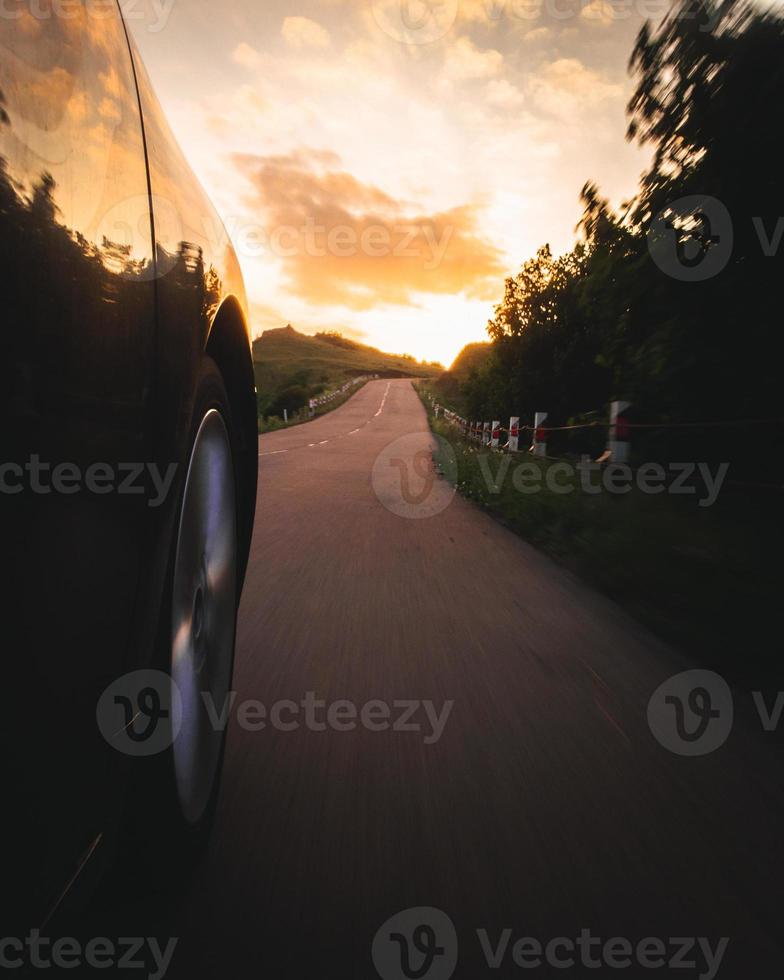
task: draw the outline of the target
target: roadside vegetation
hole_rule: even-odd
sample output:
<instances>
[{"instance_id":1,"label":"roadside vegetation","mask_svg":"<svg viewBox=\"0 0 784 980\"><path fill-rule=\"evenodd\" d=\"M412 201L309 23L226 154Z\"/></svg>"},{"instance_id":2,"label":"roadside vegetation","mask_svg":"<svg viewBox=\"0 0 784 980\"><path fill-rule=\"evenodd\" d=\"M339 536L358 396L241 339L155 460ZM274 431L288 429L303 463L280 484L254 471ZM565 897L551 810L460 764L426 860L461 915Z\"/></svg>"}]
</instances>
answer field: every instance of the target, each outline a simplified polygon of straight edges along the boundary
<instances>
[{"instance_id":1,"label":"roadside vegetation","mask_svg":"<svg viewBox=\"0 0 784 980\"><path fill-rule=\"evenodd\" d=\"M776 637L780 588L780 557L784 544L778 494L757 497L751 507L746 493L725 483L711 506L699 506L709 494L699 480L690 480L694 493L643 493L634 482L628 492L585 493L581 476L556 473L551 482L572 492L552 492L545 476L562 460L535 458L527 452L510 454L467 441L453 424L435 418L427 397L432 389L420 384L419 389L433 431L449 445L456 461L456 473L450 463L451 453L442 445L434 460L443 474L453 476L459 492L527 541L618 602L664 640L740 679L746 669L778 674L780 657L778 643L759 644L759 637ZM524 463L527 475L523 482L514 472ZM601 486L600 472L591 475L591 486Z\"/></svg>"},{"instance_id":2,"label":"roadside vegetation","mask_svg":"<svg viewBox=\"0 0 784 980\"><path fill-rule=\"evenodd\" d=\"M301 407L289 413L287 418L274 415L263 416L259 413L258 422L258 430L260 434L286 428L300 424L329 413L342 405L363 388L370 378L366 377L352 383L346 391L337 390L336 394L326 402L315 406L312 415L307 403Z\"/></svg>"},{"instance_id":3,"label":"roadside vegetation","mask_svg":"<svg viewBox=\"0 0 784 980\"><path fill-rule=\"evenodd\" d=\"M324 332L309 337L289 327L267 330L253 344L254 370L258 395L259 431L267 431L308 420L308 401L338 390L346 383L365 375L377 374L382 377L432 377L443 371L442 365L418 362L412 356L388 354L345 337L336 332ZM316 414L322 414L339 406L358 389L355 387L316 409ZM289 422L284 423L284 411L288 414Z\"/></svg>"},{"instance_id":4,"label":"roadside vegetation","mask_svg":"<svg viewBox=\"0 0 784 980\"><path fill-rule=\"evenodd\" d=\"M549 412L547 425L559 426L606 416L608 403L617 398L631 403L628 421L650 424L652 429L636 432L633 450L642 459L728 460L744 471L744 480L765 483L784 483L784 432L780 377L784 343L781 327L781 272L784 261L784 183L780 175L784 137L775 112L784 99L784 14L744 0L680 0L660 27L644 26L631 55L630 70L636 84L628 109L628 138L650 147L654 156L634 198L615 211L590 180L583 188L579 241L570 252L557 257L545 243L503 287L503 298L487 328L490 341L481 352L467 350L436 383L441 400L469 419L507 420L514 414L530 425L536 411Z\"/></svg>"},{"instance_id":5,"label":"roadside vegetation","mask_svg":"<svg viewBox=\"0 0 784 980\"><path fill-rule=\"evenodd\" d=\"M452 442L458 461L458 489L522 536L617 599L660 634L728 670L781 662L776 621L781 578L784 433L780 378L784 349L780 320L784 219L784 186L780 171L784 137L775 112L784 100L784 15L746 0L678 0L660 26L643 26L629 60L635 88L628 106L628 138L652 148L652 162L633 198L615 210L590 180L583 188L579 240L570 252L557 257L545 243L504 285L503 297L487 327L489 343L468 348L430 387L438 401L466 419L532 425L535 412L547 412L548 457L597 460L607 447L609 404L613 399L631 403L623 418L631 425L631 463L729 465L728 476L714 505L700 509L694 497L631 491L626 494L521 494L508 478L496 494L487 487L487 468L502 465L503 457L461 439L455 427L430 418L435 431ZM546 471L554 461L535 462Z\"/></svg>"}]
</instances>

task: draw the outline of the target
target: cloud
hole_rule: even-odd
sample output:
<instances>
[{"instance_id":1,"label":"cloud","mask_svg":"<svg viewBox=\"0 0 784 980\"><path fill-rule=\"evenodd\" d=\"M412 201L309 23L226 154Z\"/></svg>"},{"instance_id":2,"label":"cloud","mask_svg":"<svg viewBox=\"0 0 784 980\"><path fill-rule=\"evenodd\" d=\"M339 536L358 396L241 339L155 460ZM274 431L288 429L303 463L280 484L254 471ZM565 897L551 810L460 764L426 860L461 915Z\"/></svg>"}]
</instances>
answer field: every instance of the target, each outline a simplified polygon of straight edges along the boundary
<instances>
[{"instance_id":1,"label":"cloud","mask_svg":"<svg viewBox=\"0 0 784 980\"><path fill-rule=\"evenodd\" d=\"M292 292L310 304L342 305L353 310L366 310L390 304L415 305L415 294L458 294L483 298L496 295L504 269L500 252L477 232L480 207L471 203L434 213L421 213L416 207L342 170L335 154L302 149L286 155L270 156L235 154L232 160L253 188L247 205L263 213L270 248L281 261Z\"/></svg>"},{"instance_id":2,"label":"cloud","mask_svg":"<svg viewBox=\"0 0 784 980\"><path fill-rule=\"evenodd\" d=\"M99 73L99 79L105 93L110 96L120 99L124 97L124 90L116 71L113 67L109 67L107 71L103 73Z\"/></svg>"},{"instance_id":3,"label":"cloud","mask_svg":"<svg viewBox=\"0 0 784 980\"><path fill-rule=\"evenodd\" d=\"M502 71L504 63L503 55L496 49L480 49L467 37L459 37L456 42L448 47L446 53L443 72L444 76L451 81L460 82L494 77Z\"/></svg>"},{"instance_id":4,"label":"cloud","mask_svg":"<svg viewBox=\"0 0 784 980\"><path fill-rule=\"evenodd\" d=\"M103 98L99 105L99 115L111 123L118 124L122 118L122 112L117 102L111 99Z\"/></svg>"},{"instance_id":5,"label":"cloud","mask_svg":"<svg viewBox=\"0 0 784 980\"><path fill-rule=\"evenodd\" d=\"M268 304L256 302L249 303L249 309L252 333L255 340L267 329L273 329L285 326L288 322L288 318L279 309Z\"/></svg>"},{"instance_id":6,"label":"cloud","mask_svg":"<svg viewBox=\"0 0 784 980\"><path fill-rule=\"evenodd\" d=\"M232 53L232 60L237 64L249 69L254 69L259 67L261 63L261 56L257 50L245 42L241 42Z\"/></svg>"},{"instance_id":7,"label":"cloud","mask_svg":"<svg viewBox=\"0 0 784 980\"><path fill-rule=\"evenodd\" d=\"M503 110L519 110L523 105L526 99L521 91L505 79L494 79L487 83L485 90L485 101L497 108Z\"/></svg>"},{"instance_id":8,"label":"cloud","mask_svg":"<svg viewBox=\"0 0 784 980\"><path fill-rule=\"evenodd\" d=\"M300 16L289 16L284 19L281 30L284 40L293 48L301 49L305 48L316 49L330 47L330 35L326 29L316 22L308 18Z\"/></svg>"},{"instance_id":9,"label":"cloud","mask_svg":"<svg viewBox=\"0 0 784 980\"><path fill-rule=\"evenodd\" d=\"M589 22L603 26L607 26L613 23L617 18L615 10L608 0L590 0L589 4L582 8L580 16Z\"/></svg>"},{"instance_id":10,"label":"cloud","mask_svg":"<svg viewBox=\"0 0 784 980\"><path fill-rule=\"evenodd\" d=\"M551 30L547 27L539 27L528 31L523 36L523 42L527 44L534 44L549 39L552 34Z\"/></svg>"},{"instance_id":11,"label":"cloud","mask_svg":"<svg viewBox=\"0 0 784 980\"><path fill-rule=\"evenodd\" d=\"M623 97L623 85L610 82L575 58L561 58L544 65L529 81L528 89L530 96L529 104L546 113L561 118L575 118L590 110L594 111L603 103L617 103Z\"/></svg>"},{"instance_id":12,"label":"cloud","mask_svg":"<svg viewBox=\"0 0 784 980\"><path fill-rule=\"evenodd\" d=\"M499 21L504 14L504 5L500 3L493 3L488 0L461 0L458 9L458 18L461 23L483 25Z\"/></svg>"}]
</instances>

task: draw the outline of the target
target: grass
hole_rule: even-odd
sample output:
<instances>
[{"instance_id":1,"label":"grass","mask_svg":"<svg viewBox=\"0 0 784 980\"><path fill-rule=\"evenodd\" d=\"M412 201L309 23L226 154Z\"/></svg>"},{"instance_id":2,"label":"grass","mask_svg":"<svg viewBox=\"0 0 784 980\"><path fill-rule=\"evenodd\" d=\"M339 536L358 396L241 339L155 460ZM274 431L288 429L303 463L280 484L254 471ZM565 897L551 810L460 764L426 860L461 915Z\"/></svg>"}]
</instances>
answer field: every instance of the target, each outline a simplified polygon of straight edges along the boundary
<instances>
[{"instance_id":1,"label":"grass","mask_svg":"<svg viewBox=\"0 0 784 980\"><path fill-rule=\"evenodd\" d=\"M316 407L312 417L307 406L289 415L288 421L276 416L270 416L264 417L259 414L258 423L259 434L292 427L329 413L342 405L363 388L368 381L364 381L337 396L329 402Z\"/></svg>"},{"instance_id":2,"label":"grass","mask_svg":"<svg viewBox=\"0 0 784 980\"><path fill-rule=\"evenodd\" d=\"M504 454L465 441L455 427L441 419L434 419L426 401L431 428L451 445L457 465L452 475L460 492L526 540L617 601L665 640L737 679L779 676L778 611L782 536L778 496L750 496L724 487L713 506L699 508L697 496L649 495L635 487L627 494L587 494L579 488L579 477L562 481L574 488L570 494L553 493L542 483L537 493L525 494L513 485L513 471L524 463L543 479L556 460L536 460L526 454ZM491 486L505 464L509 468L496 493ZM436 453L436 461L448 475L444 453Z\"/></svg>"},{"instance_id":3,"label":"grass","mask_svg":"<svg viewBox=\"0 0 784 980\"><path fill-rule=\"evenodd\" d=\"M389 354L337 336L323 337L306 336L289 327L267 331L253 343L254 372L259 401L259 415L265 418L269 415L282 416L282 408L286 407L291 415L311 398L340 387L347 381L364 374L377 374L388 377L429 377L442 371L441 365L427 365L405 356ZM327 408L337 407L341 399L336 399Z\"/></svg>"}]
</instances>

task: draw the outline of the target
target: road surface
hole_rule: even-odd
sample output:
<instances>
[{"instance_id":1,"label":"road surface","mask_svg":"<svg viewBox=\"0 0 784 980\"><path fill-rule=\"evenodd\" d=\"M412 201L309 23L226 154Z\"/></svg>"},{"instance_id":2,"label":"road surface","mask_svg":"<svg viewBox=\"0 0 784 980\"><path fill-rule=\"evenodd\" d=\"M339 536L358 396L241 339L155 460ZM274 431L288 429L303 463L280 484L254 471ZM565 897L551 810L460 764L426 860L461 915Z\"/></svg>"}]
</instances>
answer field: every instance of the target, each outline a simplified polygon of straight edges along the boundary
<instances>
[{"instance_id":1,"label":"road surface","mask_svg":"<svg viewBox=\"0 0 784 980\"><path fill-rule=\"evenodd\" d=\"M647 701L663 680L689 666L619 610L421 470L421 449L430 445L425 414L409 381L372 381L341 408L311 423L265 435L259 441L260 488L256 529L239 620L235 683L239 702L254 698L266 706L312 698L367 708L372 724L342 731L329 724L319 731L287 705L277 721L298 728L249 730L232 717L217 825L209 854L180 893L103 911L122 935L180 937L168 977L224 979L376 978L370 947L384 920L409 907L435 907L451 917L460 944L456 977L550 976L546 967L523 970L512 963L511 948L518 937L578 937L584 928L600 938L701 937L730 940L717 976L761 979L780 974L781 838L780 761L739 693L735 731L721 749L697 759L668 752L653 736L646 720ZM485 929L493 948L507 927L513 935L499 969L489 968L477 931ZM400 702L419 702L406 730L371 730L400 722ZM608 975L607 969L583 970L578 964L553 976ZM674 977L708 975L697 967L657 971ZM345 728L352 708L333 708ZM625 976L648 976L651 969L626 969Z\"/></svg>"}]
</instances>

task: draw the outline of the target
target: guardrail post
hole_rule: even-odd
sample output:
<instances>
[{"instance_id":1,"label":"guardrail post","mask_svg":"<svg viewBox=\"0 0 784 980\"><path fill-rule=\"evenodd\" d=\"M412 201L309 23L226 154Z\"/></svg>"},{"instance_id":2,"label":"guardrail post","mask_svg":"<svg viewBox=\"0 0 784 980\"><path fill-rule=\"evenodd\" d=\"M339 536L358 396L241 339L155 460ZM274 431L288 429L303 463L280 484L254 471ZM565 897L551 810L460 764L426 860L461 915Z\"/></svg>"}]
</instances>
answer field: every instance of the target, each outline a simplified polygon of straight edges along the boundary
<instances>
[{"instance_id":1,"label":"guardrail post","mask_svg":"<svg viewBox=\"0 0 784 980\"><path fill-rule=\"evenodd\" d=\"M500 421L493 421L491 431L491 443L490 441L491 448L498 448L500 440Z\"/></svg>"},{"instance_id":2,"label":"guardrail post","mask_svg":"<svg viewBox=\"0 0 784 980\"><path fill-rule=\"evenodd\" d=\"M628 421L624 414L630 407L630 403L626 401L614 401L611 403L610 426L608 437L608 451L613 462L628 462L630 453L630 430Z\"/></svg>"},{"instance_id":3,"label":"guardrail post","mask_svg":"<svg viewBox=\"0 0 784 980\"><path fill-rule=\"evenodd\" d=\"M548 416L548 412L535 412L533 442L530 450L535 456L544 457L547 455L547 433L544 427L544 424Z\"/></svg>"},{"instance_id":4,"label":"guardrail post","mask_svg":"<svg viewBox=\"0 0 784 980\"><path fill-rule=\"evenodd\" d=\"M484 421L482 431L482 445L489 445L490 439L490 423Z\"/></svg>"},{"instance_id":5,"label":"guardrail post","mask_svg":"<svg viewBox=\"0 0 784 980\"><path fill-rule=\"evenodd\" d=\"M507 447L510 452L517 452L519 445L519 417L511 417L509 425L509 435Z\"/></svg>"}]
</instances>

